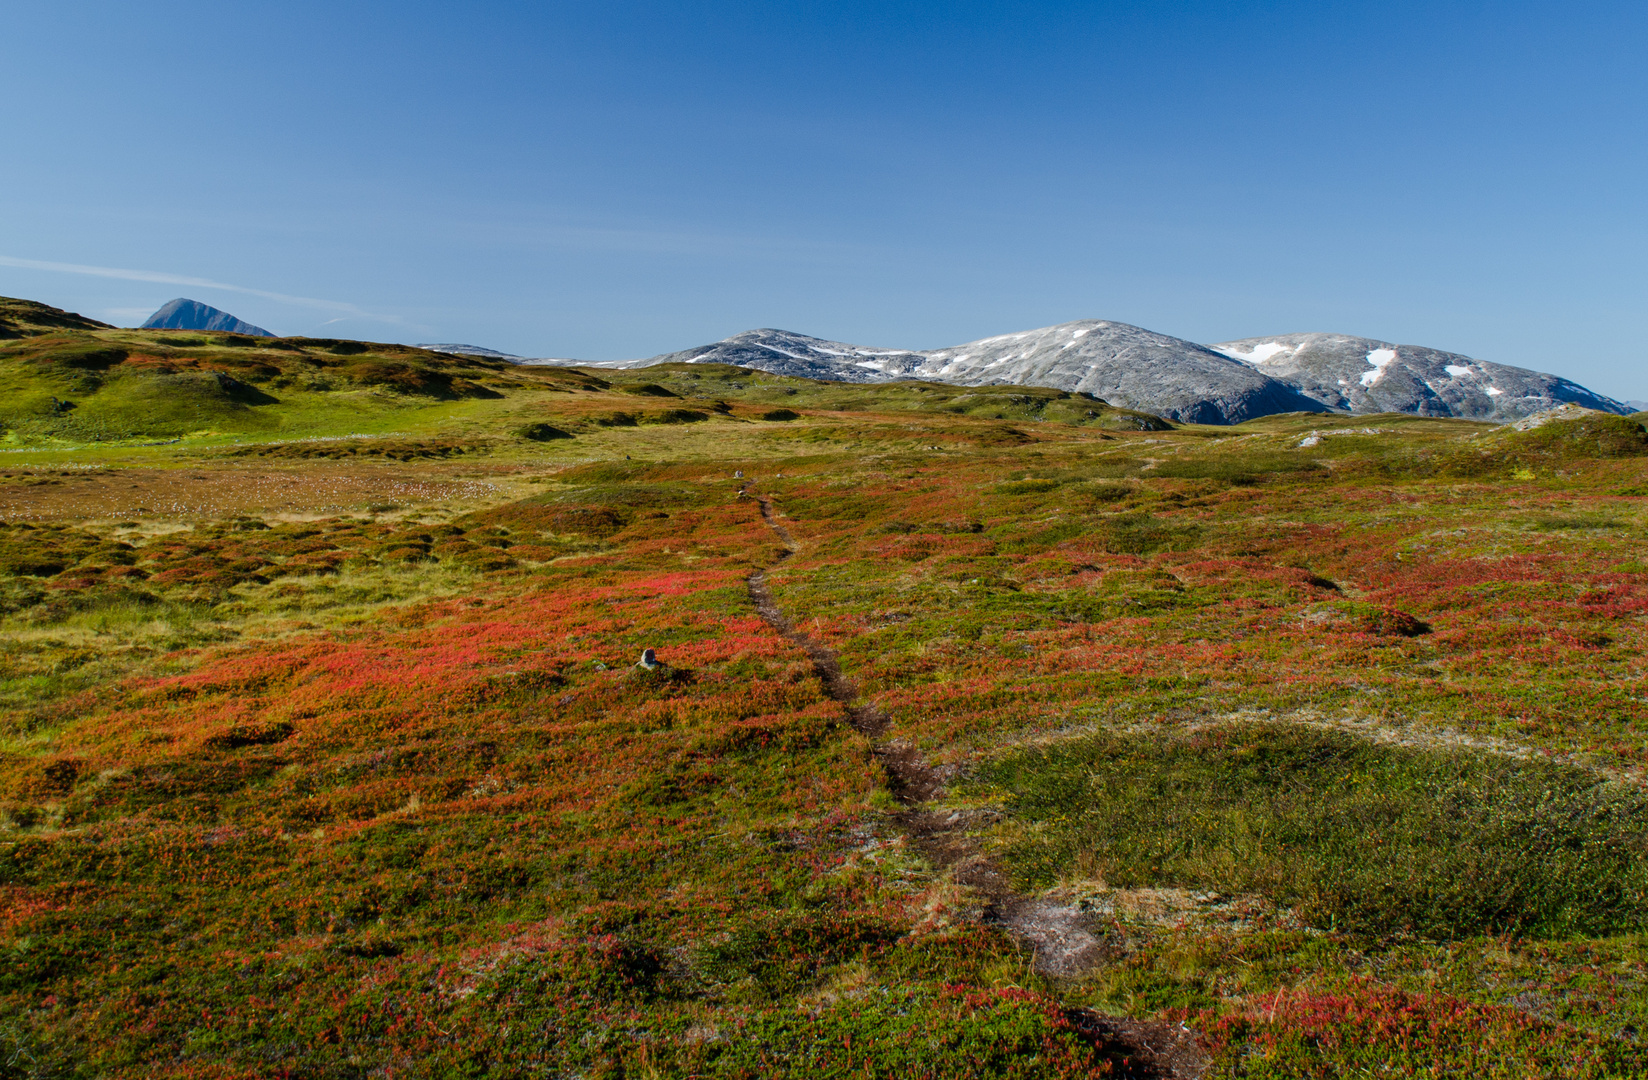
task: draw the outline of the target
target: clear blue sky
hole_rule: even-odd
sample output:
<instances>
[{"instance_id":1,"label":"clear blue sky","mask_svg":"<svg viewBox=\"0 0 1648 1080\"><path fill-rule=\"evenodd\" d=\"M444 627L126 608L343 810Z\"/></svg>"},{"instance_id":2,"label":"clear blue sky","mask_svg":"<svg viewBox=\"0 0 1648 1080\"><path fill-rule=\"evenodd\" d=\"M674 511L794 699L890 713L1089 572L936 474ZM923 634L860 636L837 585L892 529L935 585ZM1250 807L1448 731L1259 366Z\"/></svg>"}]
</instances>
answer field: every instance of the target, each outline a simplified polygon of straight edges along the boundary
<instances>
[{"instance_id":1,"label":"clear blue sky","mask_svg":"<svg viewBox=\"0 0 1648 1080\"><path fill-rule=\"evenodd\" d=\"M932 3L362 2L57 3L10 4L4 20L5 155L0 174L0 290L130 325L173 296L197 298L276 331L397 341L465 341L525 354L604 359L649 355L768 325L870 345L929 347L1080 318L1111 318L1204 342L1309 329L1349 332L1559 372L1618 397L1648 398L1648 6L1622 3ZM114 269L136 278L48 268L40 263Z\"/></svg>"}]
</instances>

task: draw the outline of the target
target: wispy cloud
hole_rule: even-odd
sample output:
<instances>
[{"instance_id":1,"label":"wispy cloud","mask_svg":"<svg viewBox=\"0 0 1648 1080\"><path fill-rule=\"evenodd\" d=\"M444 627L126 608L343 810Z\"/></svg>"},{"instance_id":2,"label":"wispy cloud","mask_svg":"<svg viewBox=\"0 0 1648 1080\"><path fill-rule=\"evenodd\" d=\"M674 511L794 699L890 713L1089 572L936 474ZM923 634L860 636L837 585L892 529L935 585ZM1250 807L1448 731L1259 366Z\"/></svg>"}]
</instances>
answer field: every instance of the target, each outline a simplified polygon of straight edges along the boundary
<instances>
[{"instance_id":1,"label":"wispy cloud","mask_svg":"<svg viewBox=\"0 0 1648 1080\"><path fill-rule=\"evenodd\" d=\"M0 266L136 281L178 285L194 288L219 290L253 296L288 304L341 313L340 318L359 318L390 323L403 322L398 317L373 314L348 303L317 298L297 296L165 272L104 267L27 259L0 255Z\"/></svg>"}]
</instances>

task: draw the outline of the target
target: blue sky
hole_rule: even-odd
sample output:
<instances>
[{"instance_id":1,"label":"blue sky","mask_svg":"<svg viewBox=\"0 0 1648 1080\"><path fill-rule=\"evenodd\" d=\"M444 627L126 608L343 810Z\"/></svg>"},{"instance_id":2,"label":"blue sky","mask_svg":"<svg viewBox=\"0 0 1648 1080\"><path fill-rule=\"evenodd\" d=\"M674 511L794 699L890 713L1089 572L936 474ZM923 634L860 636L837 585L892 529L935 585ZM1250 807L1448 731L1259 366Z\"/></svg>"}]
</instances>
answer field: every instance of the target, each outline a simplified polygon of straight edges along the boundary
<instances>
[{"instance_id":1,"label":"blue sky","mask_svg":"<svg viewBox=\"0 0 1648 1080\"><path fill-rule=\"evenodd\" d=\"M926 348L1080 318L1111 318L1203 342L1312 329L1354 333L1558 372L1618 397L1648 398L1647 7L1621 4L861 3L358 3L58 3L10 7L0 88L7 105L5 168L0 169L0 290L131 325L172 296L198 298L279 333L482 344L518 353L600 359L643 356L769 325L863 344Z\"/></svg>"}]
</instances>

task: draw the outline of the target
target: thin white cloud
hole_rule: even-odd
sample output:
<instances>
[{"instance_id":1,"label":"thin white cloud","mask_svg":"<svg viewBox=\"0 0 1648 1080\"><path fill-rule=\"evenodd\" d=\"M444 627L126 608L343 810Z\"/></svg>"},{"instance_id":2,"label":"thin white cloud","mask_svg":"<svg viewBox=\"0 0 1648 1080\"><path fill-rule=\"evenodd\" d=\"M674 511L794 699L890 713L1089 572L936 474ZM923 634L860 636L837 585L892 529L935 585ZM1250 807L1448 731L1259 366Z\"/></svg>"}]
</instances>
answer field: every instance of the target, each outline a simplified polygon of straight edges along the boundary
<instances>
[{"instance_id":1,"label":"thin white cloud","mask_svg":"<svg viewBox=\"0 0 1648 1080\"><path fill-rule=\"evenodd\" d=\"M289 304L342 313L341 318L353 317L391 323L402 323L400 318L369 313L352 304L316 298L296 296L187 276L155 271L135 270L27 259L0 255L0 266L76 274L125 280L168 284L233 292Z\"/></svg>"}]
</instances>

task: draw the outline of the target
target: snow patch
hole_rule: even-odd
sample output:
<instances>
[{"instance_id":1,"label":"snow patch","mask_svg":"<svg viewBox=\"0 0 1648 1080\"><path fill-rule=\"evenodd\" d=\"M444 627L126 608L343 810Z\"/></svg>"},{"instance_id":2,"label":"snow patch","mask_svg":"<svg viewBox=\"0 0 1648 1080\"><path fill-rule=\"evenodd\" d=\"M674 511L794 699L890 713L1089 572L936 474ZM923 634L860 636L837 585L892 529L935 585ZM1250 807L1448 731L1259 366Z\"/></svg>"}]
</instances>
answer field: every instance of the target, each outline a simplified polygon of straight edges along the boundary
<instances>
[{"instance_id":1,"label":"snow patch","mask_svg":"<svg viewBox=\"0 0 1648 1080\"><path fill-rule=\"evenodd\" d=\"M1382 348L1372 350L1367 354L1366 360L1374 369L1363 373L1360 380L1362 387L1372 387L1383 377L1389 364L1395 360L1397 356L1395 350Z\"/></svg>"},{"instance_id":2,"label":"snow patch","mask_svg":"<svg viewBox=\"0 0 1648 1080\"><path fill-rule=\"evenodd\" d=\"M1450 364L1445 366L1445 369L1449 375L1455 378L1462 378L1472 375L1471 369L1463 366Z\"/></svg>"},{"instance_id":3,"label":"snow patch","mask_svg":"<svg viewBox=\"0 0 1648 1080\"><path fill-rule=\"evenodd\" d=\"M1504 392L1496 387L1490 386L1485 389L1485 393L1490 396L1499 396Z\"/></svg>"},{"instance_id":4,"label":"snow patch","mask_svg":"<svg viewBox=\"0 0 1648 1080\"><path fill-rule=\"evenodd\" d=\"M1218 351L1231 358L1250 364L1264 364L1279 354L1295 352L1297 347L1275 342L1266 342L1254 346L1247 353L1235 348L1218 349Z\"/></svg>"}]
</instances>

